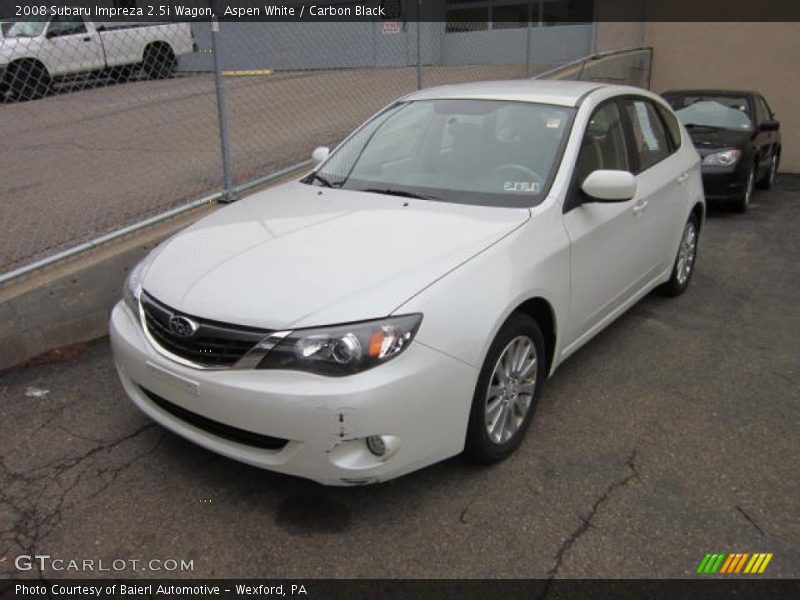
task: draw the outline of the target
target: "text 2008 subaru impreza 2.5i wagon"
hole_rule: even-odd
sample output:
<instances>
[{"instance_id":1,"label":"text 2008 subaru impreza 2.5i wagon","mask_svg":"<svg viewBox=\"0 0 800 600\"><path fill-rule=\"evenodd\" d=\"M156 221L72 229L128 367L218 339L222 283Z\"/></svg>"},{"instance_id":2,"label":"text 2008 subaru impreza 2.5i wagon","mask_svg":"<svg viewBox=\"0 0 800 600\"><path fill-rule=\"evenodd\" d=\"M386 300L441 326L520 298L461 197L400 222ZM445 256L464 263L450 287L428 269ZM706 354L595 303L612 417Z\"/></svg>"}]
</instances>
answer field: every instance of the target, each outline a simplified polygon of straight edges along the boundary
<instances>
[{"instance_id":1,"label":"text 2008 subaru impreza 2.5i wagon","mask_svg":"<svg viewBox=\"0 0 800 600\"><path fill-rule=\"evenodd\" d=\"M381 482L462 452L484 463L506 458L521 443L547 377L571 354L654 287L672 296L685 291L693 272L704 208L699 157L685 131L663 99L640 89L581 82L544 82L525 80L447 86L420 91L393 103L366 122L332 152L316 149L317 168L303 179L254 194L199 221L161 245L133 270L110 321L113 349L124 389L140 409L164 426L206 448L252 465L339 485Z\"/></svg>"}]
</instances>

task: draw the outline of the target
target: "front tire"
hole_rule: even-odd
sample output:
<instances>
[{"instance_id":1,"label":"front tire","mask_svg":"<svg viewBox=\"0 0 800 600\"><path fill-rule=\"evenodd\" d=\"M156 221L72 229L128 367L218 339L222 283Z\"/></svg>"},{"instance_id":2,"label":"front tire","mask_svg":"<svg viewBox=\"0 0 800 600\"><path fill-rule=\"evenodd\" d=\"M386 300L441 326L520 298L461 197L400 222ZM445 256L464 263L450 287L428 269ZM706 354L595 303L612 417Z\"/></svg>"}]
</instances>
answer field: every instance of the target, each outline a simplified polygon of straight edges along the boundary
<instances>
[{"instance_id":1,"label":"front tire","mask_svg":"<svg viewBox=\"0 0 800 600\"><path fill-rule=\"evenodd\" d=\"M474 394L466 438L465 453L470 459L486 464L497 462L504 459L514 452L521 442L532 418L546 378L546 358L544 338L538 324L533 318L521 313L516 313L509 318L499 331L488 352L480 373Z\"/></svg>"},{"instance_id":2,"label":"front tire","mask_svg":"<svg viewBox=\"0 0 800 600\"><path fill-rule=\"evenodd\" d=\"M696 259L699 234L699 218L693 213L684 227L678 251L669 280L658 288L658 292L665 296L674 297L681 295L685 292L693 275Z\"/></svg>"},{"instance_id":3,"label":"front tire","mask_svg":"<svg viewBox=\"0 0 800 600\"><path fill-rule=\"evenodd\" d=\"M739 213L745 213L748 209L753 195L755 191L756 178L755 165L751 165L745 187L743 191L736 199L733 206L734 210Z\"/></svg>"},{"instance_id":4,"label":"front tire","mask_svg":"<svg viewBox=\"0 0 800 600\"><path fill-rule=\"evenodd\" d=\"M46 68L41 63L35 62L24 62L10 67L8 76L8 81L11 91L11 95L14 100L21 101L33 100L46 96L51 87L51 80L50 75Z\"/></svg>"}]
</instances>

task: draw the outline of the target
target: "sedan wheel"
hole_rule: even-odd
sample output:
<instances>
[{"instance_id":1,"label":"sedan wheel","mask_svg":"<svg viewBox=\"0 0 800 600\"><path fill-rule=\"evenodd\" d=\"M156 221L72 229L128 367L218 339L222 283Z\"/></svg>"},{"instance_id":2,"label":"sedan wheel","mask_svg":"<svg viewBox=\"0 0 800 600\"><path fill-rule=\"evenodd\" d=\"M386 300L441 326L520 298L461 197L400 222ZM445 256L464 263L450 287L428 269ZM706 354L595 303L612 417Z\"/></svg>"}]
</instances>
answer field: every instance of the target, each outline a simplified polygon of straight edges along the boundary
<instances>
[{"instance_id":1,"label":"sedan wheel","mask_svg":"<svg viewBox=\"0 0 800 600\"><path fill-rule=\"evenodd\" d=\"M750 169L745 189L737 200L735 205L735 209L737 212L744 213L748 210L755 188L755 165Z\"/></svg>"},{"instance_id":2,"label":"sedan wheel","mask_svg":"<svg viewBox=\"0 0 800 600\"><path fill-rule=\"evenodd\" d=\"M467 436L466 451L469 456L478 461L488 463L501 460L511 454L520 443L534 412L546 373L543 335L536 321L526 315L514 314L503 326L492 344L481 371L475 392Z\"/></svg>"},{"instance_id":3,"label":"sedan wheel","mask_svg":"<svg viewBox=\"0 0 800 600\"><path fill-rule=\"evenodd\" d=\"M774 154L770 164L769 170L766 176L762 180L759 184L759 187L766 189L771 189L774 185L777 178L778 171L779 165L779 159L778 154Z\"/></svg>"}]
</instances>

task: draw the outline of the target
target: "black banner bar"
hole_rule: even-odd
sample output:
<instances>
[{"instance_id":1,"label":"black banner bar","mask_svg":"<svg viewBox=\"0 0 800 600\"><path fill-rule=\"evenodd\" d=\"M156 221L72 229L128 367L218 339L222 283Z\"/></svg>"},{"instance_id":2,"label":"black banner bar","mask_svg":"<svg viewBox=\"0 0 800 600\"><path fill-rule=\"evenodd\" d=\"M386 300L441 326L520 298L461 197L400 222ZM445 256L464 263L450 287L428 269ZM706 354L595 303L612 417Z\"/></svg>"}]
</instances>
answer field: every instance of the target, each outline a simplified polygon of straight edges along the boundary
<instances>
[{"instance_id":1,"label":"black banner bar","mask_svg":"<svg viewBox=\"0 0 800 600\"><path fill-rule=\"evenodd\" d=\"M451 598L461 600L535 600L540 599L589 600L721 600L725 599L792 600L800 597L800 581L763 579L748 575L734 578L721 578L705 576L682 580L561 580L279 580L152 580L148 579L108 580L99 579L0 580L0 597L12 599L56 598L70 600L89 598L141 600L159 598L179 598L183 600L258 598L286 598L316 600L419 600Z\"/></svg>"},{"instance_id":2,"label":"black banner bar","mask_svg":"<svg viewBox=\"0 0 800 600\"><path fill-rule=\"evenodd\" d=\"M479 9L490 4L484 0L470 0L460 3L443 0L356 0L286 0L273 2L269 0L3 0L0 4L0 20L45 20L57 16L76 16L95 21L208 21L214 18L223 21L310 22L346 22L387 20L441 22L460 13L451 12L468 7ZM554 0L548 5L558 10L560 23L617 21L621 22L674 21L678 22L723 21L751 22L800 21L800 3L796 0L672 0Z\"/></svg>"}]
</instances>

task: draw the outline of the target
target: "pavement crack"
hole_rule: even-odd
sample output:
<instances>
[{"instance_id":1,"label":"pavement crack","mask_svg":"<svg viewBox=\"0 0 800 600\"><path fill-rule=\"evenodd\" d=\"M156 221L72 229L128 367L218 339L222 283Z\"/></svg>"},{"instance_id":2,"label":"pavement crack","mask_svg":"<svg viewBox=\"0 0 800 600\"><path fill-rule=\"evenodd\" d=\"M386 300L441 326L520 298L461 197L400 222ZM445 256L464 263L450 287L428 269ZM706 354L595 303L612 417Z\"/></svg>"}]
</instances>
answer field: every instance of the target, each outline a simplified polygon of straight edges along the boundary
<instances>
[{"instance_id":1,"label":"pavement crack","mask_svg":"<svg viewBox=\"0 0 800 600\"><path fill-rule=\"evenodd\" d=\"M130 432L112 440L101 442L94 440L92 445L83 452L66 458L62 457L24 472L13 470L0 456L0 502L11 508L13 527L11 531L1 531L3 542L13 541L25 554L35 554L42 541L48 536L63 522L67 508L79 505L82 499L102 493L116 481L120 473L140 459L158 448L164 437L163 431L153 443L148 445L142 450L135 448L132 454L118 456L112 453L116 448L156 427L156 423L148 422ZM83 467L85 463L95 464L101 453L111 465L93 469ZM93 472L101 477L91 478ZM76 436L87 441L91 438Z\"/></svg>"},{"instance_id":2,"label":"pavement crack","mask_svg":"<svg viewBox=\"0 0 800 600\"><path fill-rule=\"evenodd\" d=\"M578 526L568 537L564 539L554 558L554 563L548 572L546 583L539 598L544 598L551 589L553 579L557 576L566 555L583 534L594 526L593 520L604 503L608 501L615 491L626 486L633 479L640 480L635 461L638 452L634 449L624 462L627 472L624 476L611 482L599 496L595 499L586 515L578 515L580 522Z\"/></svg>"},{"instance_id":3,"label":"pavement crack","mask_svg":"<svg viewBox=\"0 0 800 600\"><path fill-rule=\"evenodd\" d=\"M738 505L734 507L761 535L767 537L763 530L752 517L739 506Z\"/></svg>"},{"instance_id":4,"label":"pavement crack","mask_svg":"<svg viewBox=\"0 0 800 600\"><path fill-rule=\"evenodd\" d=\"M459 516L459 521L463 524L468 524L469 522L466 517L468 513L475 501L473 498L461 512Z\"/></svg>"}]
</instances>

